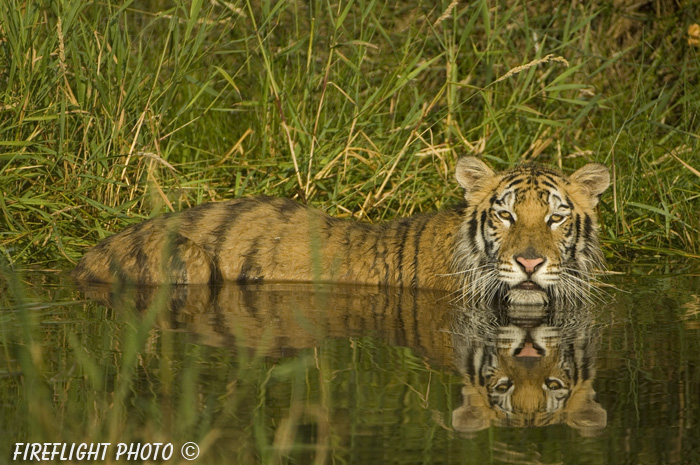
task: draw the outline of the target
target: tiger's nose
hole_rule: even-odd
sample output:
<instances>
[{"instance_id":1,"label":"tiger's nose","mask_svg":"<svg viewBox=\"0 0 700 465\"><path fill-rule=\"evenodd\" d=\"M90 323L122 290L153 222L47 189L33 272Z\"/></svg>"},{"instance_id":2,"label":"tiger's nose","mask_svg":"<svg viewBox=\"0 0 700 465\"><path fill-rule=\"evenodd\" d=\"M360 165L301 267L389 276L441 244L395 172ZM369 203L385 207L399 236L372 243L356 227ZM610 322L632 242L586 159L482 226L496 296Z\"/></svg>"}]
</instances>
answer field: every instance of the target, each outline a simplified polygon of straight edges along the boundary
<instances>
[{"instance_id":1,"label":"tiger's nose","mask_svg":"<svg viewBox=\"0 0 700 465\"><path fill-rule=\"evenodd\" d=\"M545 260L541 257L531 258L526 258L522 256L516 256L515 259L528 275L529 275L535 272Z\"/></svg>"}]
</instances>

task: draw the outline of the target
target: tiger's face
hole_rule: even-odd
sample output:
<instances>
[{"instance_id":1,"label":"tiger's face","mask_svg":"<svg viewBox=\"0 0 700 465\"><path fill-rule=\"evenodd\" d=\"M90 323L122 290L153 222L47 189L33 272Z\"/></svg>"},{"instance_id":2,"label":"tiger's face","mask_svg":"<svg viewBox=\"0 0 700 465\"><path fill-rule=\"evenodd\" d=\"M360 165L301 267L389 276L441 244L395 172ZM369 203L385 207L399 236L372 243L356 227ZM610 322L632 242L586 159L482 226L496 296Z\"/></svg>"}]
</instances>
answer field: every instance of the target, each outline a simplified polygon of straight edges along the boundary
<instances>
[{"instance_id":1,"label":"tiger's face","mask_svg":"<svg viewBox=\"0 0 700 465\"><path fill-rule=\"evenodd\" d=\"M575 304L591 300L590 284L594 268L603 267L603 258L598 242L595 209L600 196L609 185L609 173L604 165L594 163L586 165L568 177L546 167L538 165L524 165L504 172L496 173L479 159L467 156L459 161L456 174L457 180L464 189L467 203L464 213L464 220L456 239L455 271L461 279L463 296L468 300L473 299L488 303L501 300L512 304L525 305L541 305L554 301Z\"/></svg>"},{"instance_id":2,"label":"tiger's face","mask_svg":"<svg viewBox=\"0 0 700 465\"><path fill-rule=\"evenodd\" d=\"M454 334L458 349L457 366L463 373L465 383L462 389L463 404L453 412L453 426L461 432L472 433L491 426L541 426L564 423L579 430L583 435L594 435L606 426L607 412L595 400L596 395L593 386L595 374L595 349L597 345L593 323L585 309L581 308L577 314L579 318L574 320L544 316L539 319L528 316L528 310L523 311L517 322L513 319L489 330L480 326L476 335L456 328Z\"/></svg>"}]
</instances>

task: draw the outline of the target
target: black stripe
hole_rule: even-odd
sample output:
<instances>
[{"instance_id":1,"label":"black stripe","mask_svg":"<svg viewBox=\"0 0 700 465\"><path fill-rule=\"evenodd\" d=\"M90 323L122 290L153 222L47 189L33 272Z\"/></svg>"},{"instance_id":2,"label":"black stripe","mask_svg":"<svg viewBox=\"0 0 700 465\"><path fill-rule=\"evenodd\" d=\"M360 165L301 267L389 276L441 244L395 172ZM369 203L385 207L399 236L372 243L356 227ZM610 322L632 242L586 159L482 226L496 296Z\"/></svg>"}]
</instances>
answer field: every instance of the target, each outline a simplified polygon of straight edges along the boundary
<instances>
[{"instance_id":1,"label":"black stripe","mask_svg":"<svg viewBox=\"0 0 700 465\"><path fill-rule=\"evenodd\" d=\"M126 291L133 295L133 303L134 307L138 312L142 312L148 309L154 302L153 298L156 294L155 289L150 287L146 288L135 287L131 287ZM125 297L123 293L125 289L122 289L122 293L118 294L121 298Z\"/></svg>"},{"instance_id":2,"label":"black stripe","mask_svg":"<svg viewBox=\"0 0 700 465\"><path fill-rule=\"evenodd\" d=\"M218 258L219 257L215 256L211 258L210 264L210 274L208 284L210 288L217 286L223 283L223 278L221 270L219 266Z\"/></svg>"},{"instance_id":3,"label":"black stripe","mask_svg":"<svg viewBox=\"0 0 700 465\"><path fill-rule=\"evenodd\" d=\"M168 235L164 252L164 256L163 265L164 269L168 274L169 281L174 284L188 284L187 266L181 255L181 250L187 246L191 245L189 239L176 232L170 231Z\"/></svg>"},{"instance_id":4,"label":"black stripe","mask_svg":"<svg viewBox=\"0 0 700 465\"><path fill-rule=\"evenodd\" d=\"M133 253L136 263L135 278L141 283L150 283L150 276L150 269L148 260L149 258L145 252L144 249L145 242L143 240L139 240L135 245L136 247Z\"/></svg>"},{"instance_id":5,"label":"black stripe","mask_svg":"<svg viewBox=\"0 0 700 465\"><path fill-rule=\"evenodd\" d=\"M324 213L322 214L323 224L319 226L324 234L326 241L331 237L333 230L334 225L338 222L344 220L340 220L337 218L330 217Z\"/></svg>"},{"instance_id":6,"label":"black stripe","mask_svg":"<svg viewBox=\"0 0 700 465\"><path fill-rule=\"evenodd\" d=\"M340 279L355 279L355 277L350 275L350 271L353 267L350 265L355 259L357 255L364 256L364 251L359 246L365 243L366 237L368 233L368 229L365 227L357 227L360 226L365 226L364 224L348 223L346 229L343 239L343 243L345 252L343 256L342 268L338 270ZM351 239L351 236L356 230L359 235L355 244Z\"/></svg>"},{"instance_id":7,"label":"black stripe","mask_svg":"<svg viewBox=\"0 0 700 465\"><path fill-rule=\"evenodd\" d=\"M124 272L124 270L114 253L110 253L109 258L109 270L111 275L115 276L118 282L126 283L133 282L132 278L128 277Z\"/></svg>"},{"instance_id":8,"label":"black stripe","mask_svg":"<svg viewBox=\"0 0 700 465\"><path fill-rule=\"evenodd\" d=\"M215 239L213 246L213 250L208 250L211 256L219 256L223 246L229 239L228 234L234 223L238 220L240 215L253 210L261 205L261 202L256 199L242 199L240 200L234 200L218 204L226 212L224 221L212 230L212 235Z\"/></svg>"},{"instance_id":9,"label":"black stripe","mask_svg":"<svg viewBox=\"0 0 700 465\"><path fill-rule=\"evenodd\" d=\"M572 244L571 245L571 260L575 262L577 250L577 246L579 242L581 234L581 218L579 214L576 214L575 217L575 224L574 222L575 231Z\"/></svg>"},{"instance_id":10,"label":"black stripe","mask_svg":"<svg viewBox=\"0 0 700 465\"><path fill-rule=\"evenodd\" d=\"M466 357L464 369L470 380L474 383L476 382L476 370L474 366L475 358L475 353L471 350Z\"/></svg>"},{"instance_id":11,"label":"black stripe","mask_svg":"<svg viewBox=\"0 0 700 465\"><path fill-rule=\"evenodd\" d=\"M390 272L390 265L388 261L388 247L387 240L386 236L383 244L383 248L380 254L381 262L382 260L384 270L383 275L383 286L389 286L390 284L389 278Z\"/></svg>"},{"instance_id":12,"label":"black stripe","mask_svg":"<svg viewBox=\"0 0 700 465\"><path fill-rule=\"evenodd\" d=\"M370 239L374 237L374 243L370 249L371 251L377 251L379 246L380 238L382 231L377 229L376 234L370 235ZM379 279L378 263L379 253L372 253L373 260L372 262L371 269L377 277ZM362 244L369 232L369 230L366 230L361 239L358 243ZM365 253L365 251L363 250L360 252ZM351 256L350 259L355 258Z\"/></svg>"},{"instance_id":13,"label":"black stripe","mask_svg":"<svg viewBox=\"0 0 700 465\"><path fill-rule=\"evenodd\" d=\"M432 216L423 217L424 220L414 235L414 247L413 270L413 276L411 280L411 287L415 289L419 287L418 275L419 259L419 254L420 252L419 247L423 233L428 223Z\"/></svg>"},{"instance_id":14,"label":"black stripe","mask_svg":"<svg viewBox=\"0 0 700 465\"><path fill-rule=\"evenodd\" d=\"M542 184L545 186L552 189L558 190L558 186L553 182L549 182L543 179Z\"/></svg>"},{"instance_id":15,"label":"black stripe","mask_svg":"<svg viewBox=\"0 0 700 465\"><path fill-rule=\"evenodd\" d=\"M476 218L476 212L474 212L471 218L468 222L468 232L470 237L474 237L479 231L478 224Z\"/></svg>"},{"instance_id":16,"label":"black stripe","mask_svg":"<svg viewBox=\"0 0 700 465\"><path fill-rule=\"evenodd\" d=\"M525 179L521 178L517 179L516 179L509 184L505 187L506 190L514 188L514 187L524 183L525 181Z\"/></svg>"},{"instance_id":17,"label":"black stripe","mask_svg":"<svg viewBox=\"0 0 700 465\"><path fill-rule=\"evenodd\" d=\"M523 172L516 171L516 172L511 173L507 174L503 177L502 182L509 182L514 180L518 180L519 182L523 182L526 180L521 176L523 176Z\"/></svg>"},{"instance_id":18,"label":"black stripe","mask_svg":"<svg viewBox=\"0 0 700 465\"><path fill-rule=\"evenodd\" d=\"M586 381L590 378L591 374L591 362L589 357L586 353L586 355L584 355L581 362L583 364L579 367L581 371L581 377L582 381Z\"/></svg>"},{"instance_id":19,"label":"black stripe","mask_svg":"<svg viewBox=\"0 0 700 465\"><path fill-rule=\"evenodd\" d=\"M575 352L574 343L571 343L567 349L565 357L571 361L573 374L572 372L573 385L576 385L579 380L579 373L577 369L575 356Z\"/></svg>"},{"instance_id":20,"label":"black stripe","mask_svg":"<svg viewBox=\"0 0 700 465\"><path fill-rule=\"evenodd\" d=\"M293 200L289 199L279 199L277 208L277 212L279 216L285 223L289 221L294 214L301 209L308 208Z\"/></svg>"},{"instance_id":21,"label":"black stripe","mask_svg":"<svg viewBox=\"0 0 700 465\"><path fill-rule=\"evenodd\" d=\"M259 239L256 238L249 249L245 253L243 262L237 281L239 283L253 282L262 281L263 277L260 275L262 270L256 259L259 251Z\"/></svg>"},{"instance_id":22,"label":"black stripe","mask_svg":"<svg viewBox=\"0 0 700 465\"><path fill-rule=\"evenodd\" d=\"M176 317L186 305L189 291L189 286L183 285L177 285L175 286L171 286L169 290L169 300L168 309L171 316L171 324L178 324Z\"/></svg>"},{"instance_id":23,"label":"black stripe","mask_svg":"<svg viewBox=\"0 0 700 465\"><path fill-rule=\"evenodd\" d=\"M478 386L485 386L486 382L485 378L483 374L483 367L487 362L488 359L487 355L487 351L485 347L479 360L479 366L475 368L478 379Z\"/></svg>"},{"instance_id":24,"label":"black stripe","mask_svg":"<svg viewBox=\"0 0 700 465\"><path fill-rule=\"evenodd\" d=\"M555 173L550 170L542 170L539 175L543 180L556 184L561 178L558 174Z\"/></svg>"},{"instance_id":25,"label":"black stripe","mask_svg":"<svg viewBox=\"0 0 700 465\"><path fill-rule=\"evenodd\" d=\"M396 283L399 287L403 287L403 267L404 251L406 244L408 232L411 226L412 219L407 218L399 220L397 227L397 236L400 236L400 241L398 245L397 260L396 267L397 265L397 283Z\"/></svg>"},{"instance_id":26,"label":"black stripe","mask_svg":"<svg viewBox=\"0 0 700 465\"><path fill-rule=\"evenodd\" d=\"M593 234L593 224L591 216L585 215L584 227L583 232L584 238L585 240L589 240L592 238Z\"/></svg>"},{"instance_id":27,"label":"black stripe","mask_svg":"<svg viewBox=\"0 0 700 465\"><path fill-rule=\"evenodd\" d=\"M488 241L485 234L485 230L487 219L487 215L486 211L482 211L481 214L480 229L479 233L481 236L484 243L485 249L485 253L488 257L492 255L492 245L489 240Z\"/></svg>"},{"instance_id":28,"label":"black stripe","mask_svg":"<svg viewBox=\"0 0 700 465\"><path fill-rule=\"evenodd\" d=\"M208 202L182 211L178 213L169 213L168 216L179 215L183 222L196 222L200 218L207 214L210 210L218 208L223 203L219 202ZM168 217L166 216L162 217L159 218Z\"/></svg>"}]
</instances>

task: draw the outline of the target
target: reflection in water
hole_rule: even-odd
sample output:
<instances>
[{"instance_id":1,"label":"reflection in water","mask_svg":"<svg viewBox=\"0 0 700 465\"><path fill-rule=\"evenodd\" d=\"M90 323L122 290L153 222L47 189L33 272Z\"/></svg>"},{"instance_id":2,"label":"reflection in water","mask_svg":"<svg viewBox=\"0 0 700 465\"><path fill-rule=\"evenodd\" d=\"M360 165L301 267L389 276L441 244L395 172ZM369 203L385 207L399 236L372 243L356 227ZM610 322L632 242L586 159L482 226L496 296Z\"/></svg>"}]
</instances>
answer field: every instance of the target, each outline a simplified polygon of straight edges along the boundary
<instances>
[{"instance_id":1,"label":"reflection in water","mask_svg":"<svg viewBox=\"0 0 700 465\"><path fill-rule=\"evenodd\" d=\"M610 304L590 310L550 311L452 309L445 295L360 287L275 285L172 290L88 289L89 295L111 305L111 309L79 298L61 276L34 273L17 282L0 282L0 407L0 457L9 457L15 442L170 442L203 441L212 447L202 453L202 463L314 463L555 464L580 465L633 463L643 465L700 463L700 345L699 276L619 276L609 278L623 292L613 291ZM593 401L592 384L607 415ZM546 402L567 397L552 409ZM555 422L549 427L517 427Z\"/></svg>"},{"instance_id":2,"label":"reflection in water","mask_svg":"<svg viewBox=\"0 0 700 465\"><path fill-rule=\"evenodd\" d=\"M499 308L453 308L444 293L403 289L324 284L265 284L215 286L131 287L92 286L83 290L88 296L114 308L135 308L140 311L162 303L168 310L169 326L196 334L200 342L209 345L253 349L255 353L273 357L285 355L291 350L316 347L326 338L348 338L370 334L378 336L391 345L408 347L442 367L453 366L463 375L462 404L452 412L452 429L468 436L491 426L526 427L564 423L576 429L584 436L596 435L606 426L607 413L594 399L596 333L590 310L583 308L557 308L534 306Z\"/></svg>"},{"instance_id":3,"label":"reflection in water","mask_svg":"<svg viewBox=\"0 0 700 465\"><path fill-rule=\"evenodd\" d=\"M491 426L542 426L564 422L585 436L596 435L606 426L607 413L595 400L593 381L595 374L595 350L597 343L590 311L584 308L562 309L534 306L512 306L491 312L478 310L459 314L454 323L454 346L456 367L464 374L463 405L453 412L452 424L456 430L466 433L473 433Z\"/></svg>"},{"instance_id":4,"label":"reflection in water","mask_svg":"<svg viewBox=\"0 0 700 465\"><path fill-rule=\"evenodd\" d=\"M210 345L254 349L259 355L278 356L286 354L289 350L316 347L325 339L378 335L391 345L410 347L433 360L447 365L451 359L451 337L447 330L451 313L443 292L421 291L417 292L399 288L328 284L268 283L239 285L234 283L219 286L195 285L159 287L126 287L118 288L107 285L90 286L82 289L87 296L115 309L133 309L143 311L154 305L163 305L168 309L171 328L191 331L198 336L198 342Z\"/></svg>"}]
</instances>

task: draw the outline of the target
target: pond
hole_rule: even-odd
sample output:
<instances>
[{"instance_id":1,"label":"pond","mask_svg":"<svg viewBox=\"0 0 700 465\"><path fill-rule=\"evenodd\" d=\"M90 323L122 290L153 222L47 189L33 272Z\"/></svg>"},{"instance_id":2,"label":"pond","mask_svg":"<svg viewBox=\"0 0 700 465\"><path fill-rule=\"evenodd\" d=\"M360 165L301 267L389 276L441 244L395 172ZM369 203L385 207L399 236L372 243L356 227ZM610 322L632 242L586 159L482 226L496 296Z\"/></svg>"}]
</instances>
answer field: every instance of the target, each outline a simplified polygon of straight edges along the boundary
<instances>
[{"instance_id":1,"label":"pond","mask_svg":"<svg viewBox=\"0 0 700 465\"><path fill-rule=\"evenodd\" d=\"M605 299L589 308L541 309L537 308L469 309L456 307L445 294L335 285L267 284L144 289L99 287L77 290L64 273L26 273L20 277L5 273L0 301L0 462L78 463L80 458L94 463L319 464L326 463L373 464L700 464L700 275L622 275L610 277Z\"/></svg>"}]
</instances>

